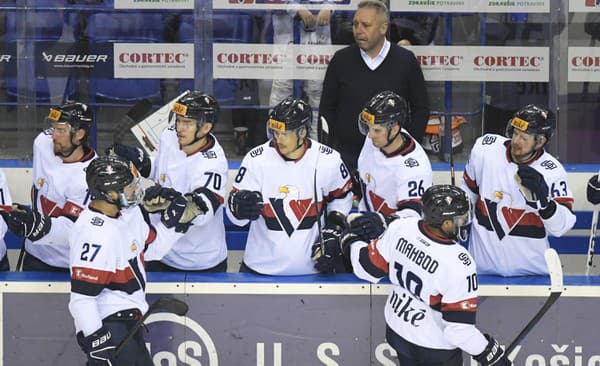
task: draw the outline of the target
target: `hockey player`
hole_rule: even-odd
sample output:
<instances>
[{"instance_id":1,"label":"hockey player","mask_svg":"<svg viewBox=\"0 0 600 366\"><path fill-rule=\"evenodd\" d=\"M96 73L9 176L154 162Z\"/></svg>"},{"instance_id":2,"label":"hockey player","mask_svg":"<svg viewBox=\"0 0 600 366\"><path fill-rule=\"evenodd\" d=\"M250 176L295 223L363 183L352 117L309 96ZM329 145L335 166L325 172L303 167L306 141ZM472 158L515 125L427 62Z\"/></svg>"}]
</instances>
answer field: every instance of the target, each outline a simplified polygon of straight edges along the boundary
<instances>
[{"instance_id":1,"label":"hockey player","mask_svg":"<svg viewBox=\"0 0 600 366\"><path fill-rule=\"evenodd\" d=\"M4 210L12 210L12 200L4 171L0 168L0 213L5 216ZM10 265L7 253L7 249L4 237L8 229L7 225L3 217L0 221L0 271L10 271Z\"/></svg>"},{"instance_id":2,"label":"hockey player","mask_svg":"<svg viewBox=\"0 0 600 366\"><path fill-rule=\"evenodd\" d=\"M395 349L402 366L432 365L463 366L462 351L472 355L481 365L510 366L510 362L496 340L487 334L482 334L475 326L477 306L477 283L476 264L459 241L464 238L471 213L469 199L460 188L449 185L433 185L423 195L423 219L413 216L399 218L392 222L381 237L370 242L361 241L358 237L348 236L344 242L345 252L349 251L355 274L362 279L375 283L387 276L392 283L392 288L385 305L386 333L387 342Z\"/></svg>"},{"instance_id":3,"label":"hockey player","mask_svg":"<svg viewBox=\"0 0 600 366\"><path fill-rule=\"evenodd\" d=\"M347 214L351 207L351 181L347 170L338 153L330 148L308 138L312 116L312 108L302 100L292 97L288 97L275 106L268 119L267 129L270 140L248 152L244 158L234 180L228 201L227 214L234 224L241 226L251 223L242 265L240 271L271 275L297 275L318 273L311 258L311 248L320 236L318 220L326 202L329 218ZM328 231L334 223L330 222L323 226ZM339 235L338 229L334 235Z\"/></svg>"},{"instance_id":4,"label":"hockey player","mask_svg":"<svg viewBox=\"0 0 600 366\"><path fill-rule=\"evenodd\" d=\"M181 229L186 231L185 235L179 239L171 251L159 262L149 262L146 268L150 271L218 271L225 272L227 268L227 250L223 217L223 205L227 187L228 163L223 149L211 131L217 123L220 109L217 100L211 96L198 91L193 91L178 100L172 108L176 119L173 127L166 130L162 133L157 155L152 171L152 179L163 187L170 188L185 195L196 204L203 213L197 216L195 220ZM152 215L155 222L161 215Z\"/></svg>"},{"instance_id":5,"label":"hockey player","mask_svg":"<svg viewBox=\"0 0 600 366\"><path fill-rule=\"evenodd\" d=\"M420 217L422 209L421 195L432 183L432 169L428 157L420 144L413 139L403 126L409 118L409 108L405 99L391 91L384 91L375 95L365 106L359 116L358 123L360 132L367 136L358 160L359 184L362 198L359 204L359 211L379 213L385 217L392 215ZM373 214L360 216L352 221L351 231L359 230L371 240L383 232L383 227L376 225L382 221Z\"/></svg>"},{"instance_id":6,"label":"hockey player","mask_svg":"<svg viewBox=\"0 0 600 366\"><path fill-rule=\"evenodd\" d=\"M144 269L144 259L160 259L182 234L170 229L192 219L187 201L182 195L172 196L168 208L162 213L160 221L154 226L146 222L142 209L136 204L141 202L143 192L139 179L131 169L130 163L116 156L103 156L92 161L85 172L91 200L89 207L82 212L72 228L68 241L70 245L71 293L69 309L74 320L78 343L88 358L88 365L152 365L144 339L142 327L123 348L119 355L115 357L116 348L127 335L132 326L149 309L145 296L146 273ZM160 190L155 190L153 196L145 195L145 200L150 201L165 194Z\"/></svg>"},{"instance_id":7,"label":"hockey player","mask_svg":"<svg viewBox=\"0 0 600 366\"><path fill-rule=\"evenodd\" d=\"M96 154L87 142L92 124L92 112L86 104L73 101L68 101L57 108L51 108L47 120L52 125L36 137L33 147L33 166L32 209L19 204L9 215L4 215L9 228L17 235L26 237L23 270L64 272L69 273L69 250L68 243L54 240L55 236L47 234L51 231L56 233L58 238L65 238L63 232L68 232L72 224L87 203L88 197L85 179L85 169Z\"/></svg>"},{"instance_id":8,"label":"hockey player","mask_svg":"<svg viewBox=\"0 0 600 366\"><path fill-rule=\"evenodd\" d=\"M558 160L545 151L544 147L551 137L555 128L554 115L545 109L534 105L527 105L517 112L507 125L506 133L508 138L493 134L487 134L477 139L473 147L463 175L463 188L469 195L476 211L469 239L469 251L477 262L479 274L492 274L505 276L538 275L548 274L543 254L545 249L549 247L548 235L561 236L573 227L576 218L572 211L573 196L568 184L566 171Z\"/></svg>"}]
</instances>

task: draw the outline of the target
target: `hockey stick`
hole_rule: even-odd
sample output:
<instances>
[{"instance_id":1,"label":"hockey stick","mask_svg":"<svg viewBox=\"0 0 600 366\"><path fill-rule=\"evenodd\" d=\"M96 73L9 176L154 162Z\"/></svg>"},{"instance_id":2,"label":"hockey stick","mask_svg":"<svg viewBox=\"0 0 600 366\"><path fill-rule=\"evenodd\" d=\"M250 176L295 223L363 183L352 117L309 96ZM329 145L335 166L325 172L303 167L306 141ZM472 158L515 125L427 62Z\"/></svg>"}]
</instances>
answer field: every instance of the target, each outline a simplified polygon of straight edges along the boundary
<instances>
[{"instance_id":1,"label":"hockey stick","mask_svg":"<svg viewBox=\"0 0 600 366\"><path fill-rule=\"evenodd\" d=\"M134 325L129 331L127 335L123 340L118 346L116 350L116 356L122 351L124 347L134 336L147 318L152 314L158 311L162 310L170 312L180 316L183 316L187 314L189 307L185 302L174 298L162 297L157 300L150 306L148 310Z\"/></svg>"},{"instance_id":2,"label":"hockey stick","mask_svg":"<svg viewBox=\"0 0 600 366\"><path fill-rule=\"evenodd\" d=\"M556 251L552 248L547 248L544 253L545 260L549 271L551 284L550 288L551 292L545 303L535 315L520 332L505 350L505 354L509 355L511 352L520 342L535 326L561 295L563 290L563 276L562 265L559 257Z\"/></svg>"},{"instance_id":3,"label":"hockey stick","mask_svg":"<svg viewBox=\"0 0 600 366\"><path fill-rule=\"evenodd\" d=\"M595 205L593 209L592 220L590 231L590 236L589 241L587 258L585 272L585 276L589 276L593 263L593 258L595 247L597 227L598 222L599 210L598 205Z\"/></svg>"},{"instance_id":4,"label":"hockey stick","mask_svg":"<svg viewBox=\"0 0 600 366\"><path fill-rule=\"evenodd\" d=\"M316 152L317 154L315 164L313 182L313 193L315 205L315 212L317 224L321 254L321 255L325 255L325 248L322 230L321 215L318 205L317 175L317 170L320 153L320 150ZM320 118L322 135L325 135L329 132L327 120L322 116Z\"/></svg>"},{"instance_id":5,"label":"hockey stick","mask_svg":"<svg viewBox=\"0 0 600 366\"><path fill-rule=\"evenodd\" d=\"M120 144L128 131L130 131L130 128L137 123L144 117L152 110L152 103L147 99L142 99L135 104L117 123L113 132L113 144Z\"/></svg>"},{"instance_id":6,"label":"hockey stick","mask_svg":"<svg viewBox=\"0 0 600 366\"><path fill-rule=\"evenodd\" d=\"M592 217L592 221L590 231L590 235L588 247L588 251L585 272L585 276L589 276L593 263L593 257L595 249L596 236L598 220L599 216L599 205L594 205ZM600 171L598 174L598 178L600 181Z\"/></svg>"}]
</instances>

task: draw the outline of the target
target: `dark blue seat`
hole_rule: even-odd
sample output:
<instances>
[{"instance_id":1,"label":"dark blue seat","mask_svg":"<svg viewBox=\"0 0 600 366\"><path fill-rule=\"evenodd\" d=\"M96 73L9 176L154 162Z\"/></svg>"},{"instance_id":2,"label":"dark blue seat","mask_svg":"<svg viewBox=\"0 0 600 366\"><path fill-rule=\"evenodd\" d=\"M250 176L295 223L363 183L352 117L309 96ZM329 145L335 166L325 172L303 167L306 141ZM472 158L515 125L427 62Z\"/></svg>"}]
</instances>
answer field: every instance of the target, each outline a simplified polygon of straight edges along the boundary
<instances>
[{"instance_id":1,"label":"dark blue seat","mask_svg":"<svg viewBox=\"0 0 600 366\"><path fill-rule=\"evenodd\" d=\"M215 13L212 15L213 43L252 43L252 19L249 14L237 13ZM239 82L237 79L213 79L213 96L222 104L230 104L234 103L234 92ZM193 14L182 14L180 19L179 38L182 43L194 43L194 29L200 29L204 26L203 19L194 19ZM194 89L194 80L188 79L180 81L180 92L189 89Z\"/></svg>"},{"instance_id":2,"label":"dark blue seat","mask_svg":"<svg viewBox=\"0 0 600 366\"><path fill-rule=\"evenodd\" d=\"M162 15L157 13L112 13L96 13L90 15L87 30L91 46L102 43L153 43L162 42L164 38L164 28ZM106 101L129 102L145 98L155 101L161 102L161 92L160 79L117 79L105 77L92 77L90 81L90 95L97 103L101 99Z\"/></svg>"},{"instance_id":3,"label":"dark blue seat","mask_svg":"<svg viewBox=\"0 0 600 366\"><path fill-rule=\"evenodd\" d=\"M46 70L42 69L36 70L36 62L19 63L25 66L28 70L18 70L19 74L31 75L31 81L27 81L19 88L17 77L17 66L19 62L17 52L17 43L25 46L19 50L21 57L31 56L35 59L41 58L42 46L45 53L51 50L53 42L73 42L74 38L73 28L63 23L67 20L76 21L77 14L70 12L68 18L64 12L53 9L26 12L24 16L17 19L16 11L5 11L5 29L4 42L6 49L15 58L8 64L6 80L6 91L10 101L20 96L34 96L37 102L44 102L59 103L68 98L72 98L75 93L75 81L73 76L51 76L46 74ZM37 67L44 64L38 62Z\"/></svg>"}]
</instances>

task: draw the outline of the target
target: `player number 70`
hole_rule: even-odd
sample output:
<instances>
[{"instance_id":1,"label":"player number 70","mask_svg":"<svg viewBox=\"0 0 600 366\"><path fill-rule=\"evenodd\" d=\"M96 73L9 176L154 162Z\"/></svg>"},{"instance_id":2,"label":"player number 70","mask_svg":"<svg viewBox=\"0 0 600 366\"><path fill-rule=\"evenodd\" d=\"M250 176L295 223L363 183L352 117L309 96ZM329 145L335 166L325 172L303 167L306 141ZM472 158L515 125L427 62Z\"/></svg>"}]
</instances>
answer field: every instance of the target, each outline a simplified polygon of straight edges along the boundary
<instances>
[{"instance_id":1,"label":"player number 70","mask_svg":"<svg viewBox=\"0 0 600 366\"><path fill-rule=\"evenodd\" d=\"M95 244L84 243L82 248L83 250L80 259L83 261L87 261L92 262L95 258L99 251L101 247L101 245ZM89 256L91 251L91 257Z\"/></svg>"}]
</instances>

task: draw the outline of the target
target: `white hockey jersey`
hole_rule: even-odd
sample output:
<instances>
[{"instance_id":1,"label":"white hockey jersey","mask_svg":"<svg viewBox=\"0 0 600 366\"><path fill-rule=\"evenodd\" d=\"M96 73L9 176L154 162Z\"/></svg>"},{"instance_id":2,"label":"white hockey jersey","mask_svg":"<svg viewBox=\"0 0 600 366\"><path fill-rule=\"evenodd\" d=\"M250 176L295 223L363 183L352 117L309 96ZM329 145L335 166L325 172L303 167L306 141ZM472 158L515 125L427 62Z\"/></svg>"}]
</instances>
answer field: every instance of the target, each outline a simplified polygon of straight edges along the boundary
<instances>
[{"instance_id":1,"label":"white hockey jersey","mask_svg":"<svg viewBox=\"0 0 600 366\"><path fill-rule=\"evenodd\" d=\"M88 203L89 198L85 176L85 170L89 164L96 156L95 150L87 150L83 158L78 162L66 163L54 154L51 129L47 129L35 138L33 148L33 177L32 198L33 208L46 215L53 217L51 232L33 244L29 239L25 242L27 252L49 265L64 268L69 268L69 247L64 239L69 231L73 221Z\"/></svg>"},{"instance_id":2,"label":"white hockey jersey","mask_svg":"<svg viewBox=\"0 0 600 366\"><path fill-rule=\"evenodd\" d=\"M573 203L573 196L568 184L566 171L557 159L542 150L529 165L544 176L552 198L557 204L556 212L550 217L543 219L536 210L528 205L514 178L519 166L510 159L510 140L499 135L487 134L476 140L465 168L462 187L470 197L475 209L469 240L469 251L477 263L479 274L492 274L505 276L538 275L548 274L543 254L544 250L549 247L547 235L561 236L573 227L576 218L571 210Z\"/></svg>"},{"instance_id":3,"label":"white hockey jersey","mask_svg":"<svg viewBox=\"0 0 600 366\"><path fill-rule=\"evenodd\" d=\"M465 248L449 240L438 237L427 229L419 218L407 217L394 220L382 236L368 244L360 241L351 245L351 259L355 274L360 278L375 283L388 276L393 286L386 302L384 311L386 322L393 331L406 340L422 347L447 350L459 348L472 355L478 355L484 350L488 342L483 335L475 326L477 306L477 282L476 265Z\"/></svg>"},{"instance_id":4,"label":"white hockey jersey","mask_svg":"<svg viewBox=\"0 0 600 366\"><path fill-rule=\"evenodd\" d=\"M144 219L141 209L136 206L122 211L117 218L107 216L91 208L85 209L74 224L69 237L70 250L71 290L69 309L74 319L76 332L83 331L84 335L89 335L102 326L102 319L118 311L135 308L144 313L149 309L145 297L146 275L144 267L144 260L158 260L171 249L169 242L173 243L182 235L159 224L152 228Z\"/></svg>"},{"instance_id":5,"label":"white hockey jersey","mask_svg":"<svg viewBox=\"0 0 600 366\"><path fill-rule=\"evenodd\" d=\"M337 151L307 138L307 149L303 156L296 160L287 160L281 156L275 146L270 141L256 147L246 154L234 180L232 190L243 190L258 191L262 194L264 206L261 217L251 222L243 260L246 265L259 273L271 275L297 275L317 273L311 258L311 248L318 236L315 205L315 168L317 173L316 178L316 187L319 212L323 213L323 201L327 201L327 211L338 211L346 215L352 206L350 174ZM246 225L249 220L240 220L234 217L227 206L227 213L232 222L240 226Z\"/></svg>"},{"instance_id":6,"label":"white hockey jersey","mask_svg":"<svg viewBox=\"0 0 600 366\"><path fill-rule=\"evenodd\" d=\"M12 206L12 200L9 189L7 180L3 170L0 168L0 205L7 206ZM0 259L2 259L6 253L7 249L4 237L8 229L7 225L3 218L0 215Z\"/></svg>"},{"instance_id":7,"label":"white hockey jersey","mask_svg":"<svg viewBox=\"0 0 600 366\"><path fill-rule=\"evenodd\" d=\"M153 170L153 180L162 186L172 188L183 194L191 192L199 188L205 192L201 194L210 209L206 214L198 216L192 221L192 225L184 236L180 238L171 251L161 261L172 267L184 270L201 270L213 267L225 260L227 256L227 250L223 217L223 204L227 189L228 163L224 152L221 146L213 135L208 135L208 143L201 149L192 154L188 155L179 148L176 132L172 129L166 129L162 134ZM152 223L160 222L160 214L152 214Z\"/></svg>"},{"instance_id":8,"label":"white hockey jersey","mask_svg":"<svg viewBox=\"0 0 600 366\"><path fill-rule=\"evenodd\" d=\"M358 169L360 173L363 197L359 204L359 211L375 211L387 216L396 213L400 215L420 217L422 206L421 196L432 184L432 168L428 157L423 149L406 131L402 130L403 135L409 142L406 147L392 155L386 155L378 148L374 146L371 139L367 137L358 159Z\"/></svg>"}]
</instances>

